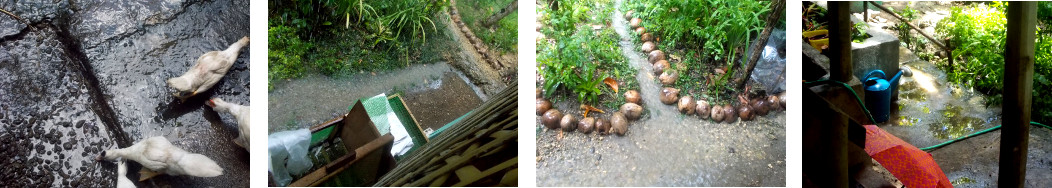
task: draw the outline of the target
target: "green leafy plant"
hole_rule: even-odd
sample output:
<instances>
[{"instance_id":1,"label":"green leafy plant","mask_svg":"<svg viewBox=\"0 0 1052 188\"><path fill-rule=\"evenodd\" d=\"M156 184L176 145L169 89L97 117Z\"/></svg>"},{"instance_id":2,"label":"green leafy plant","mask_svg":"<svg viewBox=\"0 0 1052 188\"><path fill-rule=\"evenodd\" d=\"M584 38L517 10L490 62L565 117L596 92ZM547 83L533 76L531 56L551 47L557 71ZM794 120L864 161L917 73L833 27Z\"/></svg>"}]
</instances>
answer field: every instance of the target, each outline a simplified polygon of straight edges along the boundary
<instances>
[{"instance_id":1,"label":"green leafy plant","mask_svg":"<svg viewBox=\"0 0 1052 188\"><path fill-rule=\"evenodd\" d=\"M1052 122L1052 91L1052 77L1052 53L1049 49L1052 49L1052 37L1048 34L1038 35L1035 47L1035 66L1034 79L1032 91L1033 97L1032 112L1035 121L1045 123ZM1042 13L1041 11L1050 11L1048 10L1042 10L1038 12Z\"/></svg>"},{"instance_id":2,"label":"green leafy plant","mask_svg":"<svg viewBox=\"0 0 1052 188\"><path fill-rule=\"evenodd\" d=\"M431 17L448 6L448 0L410 1L327 0L277 0L268 2L269 27L270 49L268 54L271 58L269 74L272 80L295 78L309 71L314 71L331 76L346 72L358 72L366 70L384 70L406 66L413 59L419 57L420 49L432 44L426 43L430 33L438 32L438 27ZM338 26L342 21L343 27Z\"/></svg>"},{"instance_id":3,"label":"green leafy plant","mask_svg":"<svg viewBox=\"0 0 1052 188\"><path fill-rule=\"evenodd\" d=\"M270 81L293 78L297 78L303 74L305 67L302 62L303 56L311 46L311 45L300 40L296 32L296 28L278 25L268 28L268 45L269 49L268 54L268 77Z\"/></svg>"},{"instance_id":4,"label":"green leafy plant","mask_svg":"<svg viewBox=\"0 0 1052 188\"><path fill-rule=\"evenodd\" d=\"M866 39L872 36L867 33L868 26L869 27L866 23L862 22L858 22L853 25L852 30L852 41L856 43L861 43Z\"/></svg>"},{"instance_id":5,"label":"green leafy plant","mask_svg":"<svg viewBox=\"0 0 1052 188\"><path fill-rule=\"evenodd\" d=\"M947 70L947 79L951 82L973 87L985 94L989 105L998 105L1002 102L1001 97L1003 90L1004 68L1004 48L1006 40L1005 36L1007 20L1005 16L1005 4L1000 2L974 4L964 7L953 7L950 16L940 21L936 30L939 35L949 37L951 45L956 47L949 58L955 58L955 64L942 66ZM1052 41L1052 35L1043 29L1039 28L1035 42L1035 65L1033 81L1033 105L1032 112L1034 121L1043 122L1052 122L1052 92L1052 82L1048 76L1052 76ZM1044 27L1052 17L1052 4L1045 2L1040 2L1038 10L1039 26Z\"/></svg>"},{"instance_id":6,"label":"green leafy plant","mask_svg":"<svg viewBox=\"0 0 1052 188\"><path fill-rule=\"evenodd\" d=\"M607 56L598 55L598 51L602 46L592 46L598 44L592 39L596 36L586 28L582 28L583 32L577 32L569 38L569 42L546 46L544 53L538 56L538 62L544 66L539 68L545 81L543 85L546 96L551 96L557 91L561 89L567 89L573 93L580 102L598 103L598 96L602 93L600 89L602 80L610 74L598 70L599 63Z\"/></svg>"},{"instance_id":7,"label":"green leafy plant","mask_svg":"<svg viewBox=\"0 0 1052 188\"><path fill-rule=\"evenodd\" d=\"M802 11L803 17L802 23L804 23L804 31L811 31L815 30L826 29L827 22L824 19L827 11L823 8L812 2L804 2L805 6L804 10Z\"/></svg>"},{"instance_id":8,"label":"green leafy plant","mask_svg":"<svg viewBox=\"0 0 1052 188\"><path fill-rule=\"evenodd\" d=\"M916 45L914 41L915 38L910 35L912 28L907 24L917 19L917 10L913 9L907 4L902 10L896 12L907 21L901 22L895 25L895 29L898 33L899 39L905 44L907 48L918 52Z\"/></svg>"},{"instance_id":9,"label":"green leafy plant","mask_svg":"<svg viewBox=\"0 0 1052 188\"><path fill-rule=\"evenodd\" d=\"M950 37L951 46L955 47L950 56L955 59L955 64L946 66L947 77L949 81L975 87L979 91L989 95L1000 94L1003 88L1003 73L1004 59L1003 55L1005 42L1004 34L1006 30L1007 20L1005 16L1003 3L995 2L988 6L984 4L977 4L966 7L953 7L950 16L940 21L935 31L940 35Z\"/></svg>"},{"instance_id":10,"label":"green leafy plant","mask_svg":"<svg viewBox=\"0 0 1052 188\"><path fill-rule=\"evenodd\" d=\"M713 96L726 90L734 89L727 83L735 71L732 67L743 62L746 49L750 46L752 41L763 29L766 24L764 19L770 12L770 1L709 0L656 0L652 1L630 1L622 6L636 11L633 16L644 19L643 25L648 31L662 38L659 45L669 47L686 49L690 51L701 51L703 57L697 59L702 60L712 59L716 63L723 63L719 67L726 68L727 73L722 76L712 80L705 91ZM687 71L703 70L702 67L688 67ZM689 77L697 82L700 77ZM699 74L689 74L695 76L702 76Z\"/></svg>"},{"instance_id":11,"label":"green leafy plant","mask_svg":"<svg viewBox=\"0 0 1052 188\"><path fill-rule=\"evenodd\" d=\"M559 9L547 9L543 7L539 8L541 20L547 26L541 31L547 37L553 38L555 42L542 41L538 43L538 69L543 80L540 87L544 89L544 96L554 99L567 93L583 104L600 104L611 108L614 103L600 101L601 97L611 92L603 83L604 79L610 77L630 83L635 72L624 60L618 45L619 38L612 28L608 27L608 21L588 17L588 15L605 14L612 14L612 8L607 0L557 1ZM590 25L603 25L602 29L594 30ZM629 83L622 90L634 87Z\"/></svg>"}]
</instances>

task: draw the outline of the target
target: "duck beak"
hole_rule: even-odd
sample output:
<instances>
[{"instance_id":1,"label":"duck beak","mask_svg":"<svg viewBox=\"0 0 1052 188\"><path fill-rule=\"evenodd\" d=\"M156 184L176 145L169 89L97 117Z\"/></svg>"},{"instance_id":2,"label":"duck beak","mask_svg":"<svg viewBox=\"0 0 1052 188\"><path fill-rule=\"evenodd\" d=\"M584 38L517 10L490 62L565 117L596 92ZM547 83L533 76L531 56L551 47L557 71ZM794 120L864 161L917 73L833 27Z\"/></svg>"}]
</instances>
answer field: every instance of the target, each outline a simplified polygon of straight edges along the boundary
<instances>
[{"instance_id":1,"label":"duck beak","mask_svg":"<svg viewBox=\"0 0 1052 188\"><path fill-rule=\"evenodd\" d=\"M96 161L103 161L104 157L106 153L104 150L100 155L95 158Z\"/></svg>"},{"instance_id":2,"label":"duck beak","mask_svg":"<svg viewBox=\"0 0 1052 188\"><path fill-rule=\"evenodd\" d=\"M207 105L210 107L214 108L215 106L215 104L213 100L211 98L210 100L206 102L206 106Z\"/></svg>"}]
</instances>

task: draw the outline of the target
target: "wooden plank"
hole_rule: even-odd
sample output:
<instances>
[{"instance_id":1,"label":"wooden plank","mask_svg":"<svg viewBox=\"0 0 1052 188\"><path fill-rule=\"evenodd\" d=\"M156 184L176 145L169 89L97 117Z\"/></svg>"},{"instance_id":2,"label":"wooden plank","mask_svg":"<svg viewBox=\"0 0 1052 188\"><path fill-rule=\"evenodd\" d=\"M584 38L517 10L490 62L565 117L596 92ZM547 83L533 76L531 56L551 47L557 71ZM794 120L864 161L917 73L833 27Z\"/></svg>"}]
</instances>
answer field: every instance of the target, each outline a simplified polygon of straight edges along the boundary
<instances>
[{"instance_id":1,"label":"wooden plank","mask_svg":"<svg viewBox=\"0 0 1052 188\"><path fill-rule=\"evenodd\" d=\"M367 156L375 152L385 152L380 154L386 154L393 143L393 137L390 133L371 141L363 146L355 149L349 154L341 157L326 165L325 166L306 175L289 185L291 187L297 187L316 186L337 175Z\"/></svg>"},{"instance_id":2,"label":"wooden plank","mask_svg":"<svg viewBox=\"0 0 1052 188\"><path fill-rule=\"evenodd\" d=\"M1026 164L1031 113L1032 90L1034 69L1034 48L1037 7L1037 2L1010 2L1007 9L1006 16L1008 22L1004 76L1004 100L1000 152L998 183L1000 187L1023 187L1026 175Z\"/></svg>"},{"instance_id":3,"label":"wooden plank","mask_svg":"<svg viewBox=\"0 0 1052 188\"><path fill-rule=\"evenodd\" d=\"M355 103L351 110L343 121L342 131L339 131L340 136L347 150L353 150L364 145L381 136L369 116L361 101Z\"/></svg>"},{"instance_id":4,"label":"wooden plank","mask_svg":"<svg viewBox=\"0 0 1052 188\"><path fill-rule=\"evenodd\" d=\"M471 178L471 181L462 181L452 186L459 187L468 186L480 179L491 176L498 172L504 171L506 169L511 168L517 166L517 157L510 159L505 161L499 164L484 171L478 172L477 178ZM477 171L477 168L474 169ZM504 178L502 175L502 179ZM475 167L470 167L473 168ZM459 177L459 172L458 175ZM463 178L465 177L460 177Z\"/></svg>"}]
</instances>

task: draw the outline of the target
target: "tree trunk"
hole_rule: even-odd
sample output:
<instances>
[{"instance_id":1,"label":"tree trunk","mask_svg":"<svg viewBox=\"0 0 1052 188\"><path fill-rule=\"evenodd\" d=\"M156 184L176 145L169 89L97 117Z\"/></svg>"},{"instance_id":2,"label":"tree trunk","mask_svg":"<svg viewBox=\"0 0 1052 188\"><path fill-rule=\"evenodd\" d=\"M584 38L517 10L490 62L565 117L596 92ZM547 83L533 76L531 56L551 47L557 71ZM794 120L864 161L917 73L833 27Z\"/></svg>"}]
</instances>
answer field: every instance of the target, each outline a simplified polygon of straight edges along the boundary
<instances>
[{"instance_id":1,"label":"tree trunk","mask_svg":"<svg viewBox=\"0 0 1052 188\"><path fill-rule=\"evenodd\" d=\"M490 16L483 22L482 26L485 27L490 28L495 25L498 21L502 19L506 16L511 14L511 13L516 11L517 7L517 0L515 0L505 7L498 12Z\"/></svg>"}]
</instances>

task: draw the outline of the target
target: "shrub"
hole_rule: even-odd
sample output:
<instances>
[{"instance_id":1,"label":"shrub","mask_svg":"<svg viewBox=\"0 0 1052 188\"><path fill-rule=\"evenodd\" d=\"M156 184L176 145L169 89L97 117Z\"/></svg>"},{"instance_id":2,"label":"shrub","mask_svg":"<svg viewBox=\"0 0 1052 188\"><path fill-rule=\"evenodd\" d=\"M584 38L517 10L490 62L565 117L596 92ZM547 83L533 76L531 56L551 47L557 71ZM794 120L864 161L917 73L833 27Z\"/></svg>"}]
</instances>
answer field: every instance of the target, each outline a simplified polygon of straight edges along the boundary
<instances>
[{"instance_id":1,"label":"shrub","mask_svg":"<svg viewBox=\"0 0 1052 188\"><path fill-rule=\"evenodd\" d=\"M271 81L275 80L296 78L302 75L305 69L303 62L303 56L312 45L301 41L298 36L295 28L279 25L268 28L268 76Z\"/></svg>"},{"instance_id":2,"label":"shrub","mask_svg":"<svg viewBox=\"0 0 1052 188\"><path fill-rule=\"evenodd\" d=\"M632 81L635 70L627 66L618 44L619 37L611 27L605 27L597 32L590 27L582 27L591 24L604 24L608 22L600 19L587 17L589 15L612 14L612 6L606 6L610 1L600 0L591 1L559 1L559 10L542 9L547 14L540 14L541 20L548 26L541 30L548 37L554 39L555 43L539 42L537 47L538 51L537 59L539 72L544 79L541 87L545 91L544 95L551 98L561 91L567 92L577 99L580 103L599 104L599 98L608 88L601 84L604 78L613 77L625 83L622 91L633 87ZM605 103L609 107L614 103Z\"/></svg>"},{"instance_id":3,"label":"shrub","mask_svg":"<svg viewBox=\"0 0 1052 188\"><path fill-rule=\"evenodd\" d=\"M955 48L949 58L954 58L956 63L945 67L947 74L947 78L950 82L961 83L974 87L985 94L991 95L1000 94L1003 89L1003 77L1005 36L1007 20L1004 14L1004 5L998 1L988 6L981 4L971 5L965 8L959 7L953 7L950 16L940 21L936 30L939 35L946 36L951 36L950 42Z\"/></svg>"},{"instance_id":4,"label":"shrub","mask_svg":"<svg viewBox=\"0 0 1052 188\"><path fill-rule=\"evenodd\" d=\"M947 79L952 82L974 87L988 96L989 105L1000 105L1003 90L1004 68L1004 56L1005 36L1007 20L1004 13L1005 5L1000 2L993 2L989 6L982 4L975 4L965 8L954 7L951 12L951 16L941 20L936 30L941 36L951 36L950 44L957 47L950 57L960 61L953 65L944 66L947 73ZM1052 121L1052 87L1052 82L1048 76L1052 76L1052 42L1052 35L1039 29L1035 45L1035 67L1033 80L1032 113L1034 121L1046 123ZM1052 4L1045 2L1040 2L1038 17L1043 24L1038 25L1047 25L1052 16Z\"/></svg>"}]
</instances>

